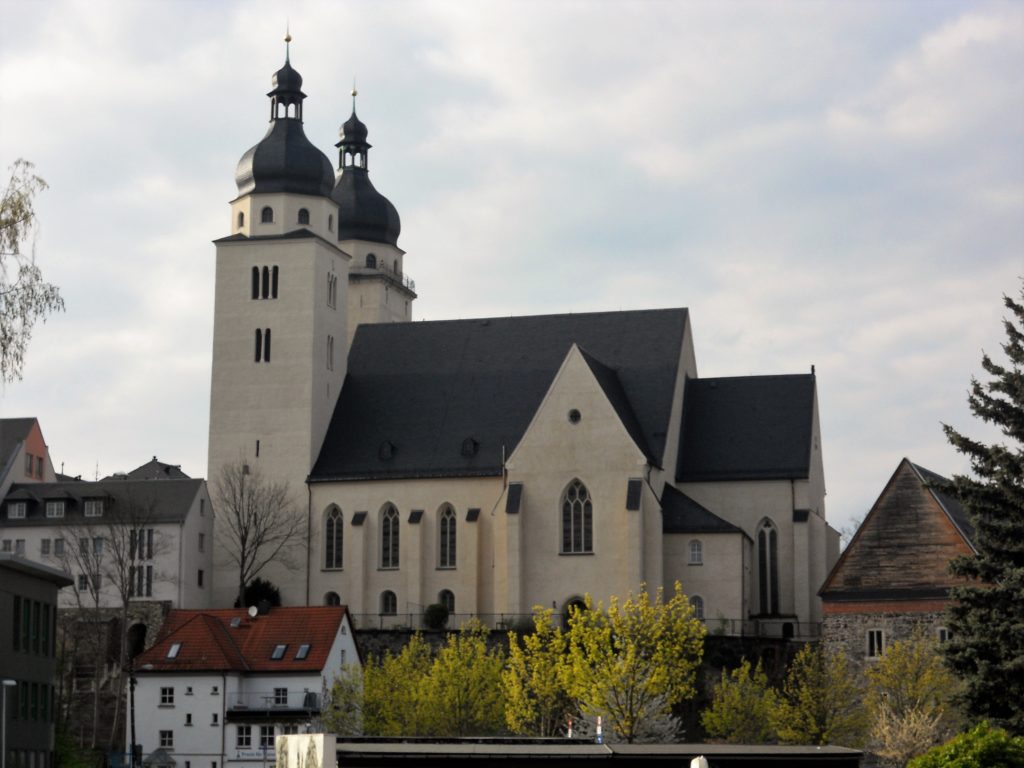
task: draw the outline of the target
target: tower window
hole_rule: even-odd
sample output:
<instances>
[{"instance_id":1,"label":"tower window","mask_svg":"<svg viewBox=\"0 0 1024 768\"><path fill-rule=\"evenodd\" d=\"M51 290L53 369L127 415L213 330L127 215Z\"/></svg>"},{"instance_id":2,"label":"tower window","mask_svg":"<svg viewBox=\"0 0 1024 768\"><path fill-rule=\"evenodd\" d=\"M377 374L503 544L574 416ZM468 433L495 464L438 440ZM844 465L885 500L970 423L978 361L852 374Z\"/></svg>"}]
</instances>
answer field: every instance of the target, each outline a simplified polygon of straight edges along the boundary
<instances>
[{"instance_id":1,"label":"tower window","mask_svg":"<svg viewBox=\"0 0 1024 768\"><path fill-rule=\"evenodd\" d=\"M334 337L328 334L327 339L327 370L334 370Z\"/></svg>"},{"instance_id":2,"label":"tower window","mask_svg":"<svg viewBox=\"0 0 1024 768\"><path fill-rule=\"evenodd\" d=\"M272 267L271 276L271 297L275 300L278 296L278 285L279 269L276 265Z\"/></svg>"},{"instance_id":3,"label":"tower window","mask_svg":"<svg viewBox=\"0 0 1024 768\"><path fill-rule=\"evenodd\" d=\"M310 222L310 215L308 209L303 208L298 211L298 224L303 225L308 225Z\"/></svg>"},{"instance_id":4,"label":"tower window","mask_svg":"<svg viewBox=\"0 0 1024 768\"><path fill-rule=\"evenodd\" d=\"M333 232L334 228L334 221L333 216L332 214L328 216L328 229Z\"/></svg>"},{"instance_id":5,"label":"tower window","mask_svg":"<svg viewBox=\"0 0 1024 768\"><path fill-rule=\"evenodd\" d=\"M270 362L271 342L271 329L256 329L255 334L255 349L254 362Z\"/></svg>"},{"instance_id":6,"label":"tower window","mask_svg":"<svg viewBox=\"0 0 1024 768\"><path fill-rule=\"evenodd\" d=\"M244 227L244 223L245 217L244 212L239 211L237 215L237 227L240 229Z\"/></svg>"},{"instance_id":7,"label":"tower window","mask_svg":"<svg viewBox=\"0 0 1024 768\"><path fill-rule=\"evenodd\" d=\"M269 297L270 287L270 272L269 267L265 266L262 269L262 282L261 297L266 300Z\"/></svg>"},{"instance_id":8,"label":"tower window","mask_svg":"<svg viewBox=\"0 0 1024 768\"><path fill-rule=\"evenodd\" d=\"M273 223L273 210L270 206L265 206L261 211L261 223L267 224L268 223Z\"/></svg>"},{"instance_id":9,"label":"tower window","mask_svg":"<svg viewBox=\"0 0 1024 768\"><path fill-rule=\"evenodd\" d=\"M255 353L254 358L255 362L260 362L262 358L262 329L256 329L255 334Z\"/></svg>"},{"instance_id":10,"label":"tower window","mask_svg":"<svg viewBox=\"0 0 1024 768\"><path fill-rule=\"evenodd\" d=\"M260 280L260 272L258 267L254 266L251 273L252 277L252 292L251 296L254 300L259 298Z\"/></svg>"},{"instance_id":11,"label":"tower window","mask_svg":"<svg viewBox=\"0 0 1024 768\"><path fill-rule=\"evenodd\" d=\"M367 268L377 268L377 259L374 253L367 253L365 262Z\"/></svg>"}]
</instances>

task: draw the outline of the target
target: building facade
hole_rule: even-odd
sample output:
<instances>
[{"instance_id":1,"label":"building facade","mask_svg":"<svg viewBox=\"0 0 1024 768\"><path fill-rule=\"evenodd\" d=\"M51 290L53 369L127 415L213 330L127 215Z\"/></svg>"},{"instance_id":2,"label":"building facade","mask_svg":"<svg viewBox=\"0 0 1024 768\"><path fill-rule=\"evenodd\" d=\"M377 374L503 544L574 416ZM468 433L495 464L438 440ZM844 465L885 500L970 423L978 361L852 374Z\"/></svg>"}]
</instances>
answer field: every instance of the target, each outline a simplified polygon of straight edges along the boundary
<instances>
[{"instance_id":1,"label":"building facade","mask_svg":"<svg viewBox=\"0 0 1024 768\"><path fill-rule=\"evenodd\" d=\"M939 490L950 481L903 458L820 590L824 608L823 640L831 648L842 651L856 663L868 663L879 658L893 641L911 639L916 633L943 643L948 637L945 615L951 589L966 582L949 574L947 565L956 556L973 554L973 528L966 510L953 498Z\"/></svg>"},{"instance_id":2,"label":"building facade","mask_svg":"<svg viewBox=\"0 0 1024 768\"><path fill-rule=\"evenodd\" d=\"M305 566L297 571L273 566L265 573L289 604L348 604L358 625L415 626L427 605L441 603L458 616L476 615L494 624L518 621L538 605L560 610L589 594L596 600L680 582L701 615L732 633L814 636L821 614L816 590L838 556L838 535L827 523L815 375L811 374L702 379L697 374L689 312L680 309L411 323L415 286L405 273L398 212L369 182L367 129L354 112L342 126L337 171L303 133L303 80L287 61L273 78L270 124L264 139L243 155L236 171L238 197L231 203L230 234L218 241L209 461L211 483L226 464L241 464L288 483L307 513ZM236 590L226 560L218 561L217 604L226 604Z\"/></svg>"},{"instance_id":3,"label":"building facade","mask_svg":"<svg viewBox=\"0 0 1024 768\"><path fill-rule=\"evenodd\" d=\"M0 553L0 641L0 694L3 698L3 743L0 748L6 756L6 765L19 768L49 768L54 765L53 758L57 676L56 643L58 592L73 583L62 571L5 553Z\"/></svg>"},{"instance_id":4,"label":"building facade","mask_svg":"<svg viewBox=\"0 0 1024 768\"><path fill-rule=\"evenodd\" d=\"M135 660L134 736L129 718L125 743L140 745L145 760L158 763L161 756L174 761L177 768L255 768L275 761L274 740L277 735L308 732L310 722L318 716L335 676L346 667L362 668L350 621L344 607L281 608L259 613L255 610L171 611L155 644ZM164 754L151 758L160 749Z\"/></svg>"}]
</instances>

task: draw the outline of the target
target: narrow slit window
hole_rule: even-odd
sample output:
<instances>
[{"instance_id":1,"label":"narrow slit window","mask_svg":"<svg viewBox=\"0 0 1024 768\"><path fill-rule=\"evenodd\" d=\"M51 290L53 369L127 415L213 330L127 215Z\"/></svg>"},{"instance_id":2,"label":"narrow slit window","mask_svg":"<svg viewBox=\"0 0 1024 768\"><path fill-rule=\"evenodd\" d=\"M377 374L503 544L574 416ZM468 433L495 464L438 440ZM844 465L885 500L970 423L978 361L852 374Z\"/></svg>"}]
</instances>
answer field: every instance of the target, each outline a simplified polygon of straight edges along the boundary
<instances>
[{"instance_id":1,"label":"narrow slit window","mask_svg":"<svg viewBox=\"0 0 1024 768\"><path fill-rule=\"evenodd\" d=\"M279 269L279 268L277 265L272 267L271 276L271 296L274 300L278 298Z\"/></svg>"}]
</instances>

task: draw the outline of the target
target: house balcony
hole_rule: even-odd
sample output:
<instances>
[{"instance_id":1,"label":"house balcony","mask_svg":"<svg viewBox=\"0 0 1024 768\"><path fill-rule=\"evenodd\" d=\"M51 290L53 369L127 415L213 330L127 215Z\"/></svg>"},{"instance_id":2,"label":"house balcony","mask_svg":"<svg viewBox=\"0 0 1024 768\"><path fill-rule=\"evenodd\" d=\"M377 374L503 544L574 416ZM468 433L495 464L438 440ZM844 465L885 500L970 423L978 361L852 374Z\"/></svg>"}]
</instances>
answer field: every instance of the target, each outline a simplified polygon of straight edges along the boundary
<instances>
[{"instance_id":1,"label":"house balcony","mask_svg":"<svg viewBox=\"0 0 1024 768\"><path fill-rule=\"evenodd\" d=\"M318 692L304 691L269 690L261 691L236 692L228 695L226 718L227 722L252 722L261 720L280 721L307 719L321 711L321 696Z\"/></svg>"}]
</instances>

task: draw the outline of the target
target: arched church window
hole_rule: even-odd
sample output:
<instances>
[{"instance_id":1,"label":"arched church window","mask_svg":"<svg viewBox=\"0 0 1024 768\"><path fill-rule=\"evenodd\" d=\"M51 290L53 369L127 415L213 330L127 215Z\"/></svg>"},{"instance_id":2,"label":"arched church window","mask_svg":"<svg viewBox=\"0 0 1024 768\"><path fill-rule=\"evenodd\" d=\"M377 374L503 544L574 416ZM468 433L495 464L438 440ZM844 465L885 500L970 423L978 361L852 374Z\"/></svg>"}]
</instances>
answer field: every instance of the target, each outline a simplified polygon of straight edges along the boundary
<instances>
[{"instance_id":1,"label":"arched church window","mask_svg":"<svg viewBox=\"0 0 1024 768\"><path fill-rule=\"evenodd\" d=\"M271 330L268 328L264 330L263 337L263 362L270 362L271 356Z\"/></svg>"},{"instance_id":2,"label":"arched church window","mask_svg":"<svg viewBox=\"0 0 1024 768\"><path fill-rule=\"evenodd\" d=\"M261 223L273 223L273 209L268 206L264 206L261 211Z\"/></svg>"},{"instance_id":3,"label":"arched church window","mask_svg":"<svg viewBox=\"0 0 1024 768\"><path fill-rule=\"evenodd\" d=\"M341 599L339 595L335 592L331 591L331 592L326 593L324 600L324 604L328 606L337 606L341 605Z\"/></svg>"},{"instance_id":4,"label":"arched church window","mask_svg":"<svg viewBox=\"0 0 1024 768\"><path fill-rule=\"evenodd\" d=\"M451 505L446 504L442 508L439 518L439 568L456 568L456 514Z\"/></svg>"},{"instance_id":5,"label":"arched church window","mask_svg":"<svg viewBox=\"0 0 1024 768\"><path fill-rule=\"evenodd\" d=\"M562 496L562 531L561 552L564 554L593 553L592 530L592 502L586 486L578 479L573 479Z\"/></svg>"},{"instance_id":6,"label":"arched church window","mask_svg":"<svg viewBox=\"0 0 1024 768\"><path fill-rule=\"evenodd\" d=\"M271 297L275 300L278 296L278 289L279 267L275 265L271 270Z\"/></svg>"},{"instance_id":7,"label":"arched church window","mask_svg":"<svg viewBox=\"0 0 1024 768\"><path fill-rule=\"evenodd\" d=\"M259 267L254 266L252 269L252 299L259 299L260 275Z\"/></svg>"},{"instance_id":8,"label":"arched church window","mask_svg":"<svg viewBox=\"0 0 1024 768\"><path fill-rule=\"evenodd\" d=\"M453 614L455 611L455 598L454 594L451 590L446 589L439 591L438 598L438 603L445 606L449 614Z\"/></svg>"},{"instance_id":9,"label":"arched church window","mask_svg":"<svg viewBox=\"0 0 1024 768\"><path fill-rule=\"evenodd\" d=\"M703 621L705 617L704 604L703 598L695 595L689 598L690 605L692 606L694 614L694 618Z\"/></svg>"},{"instance_id":10,"label":"arched church window","mask_svg":"<svg viewBox=\"0 0 1024 768\"><path fill-rule=\"evenodd\" d=\"M237 227L240 229L244 227L244 212L239 211L237 215Z\"/></svg>"},{"instance_id":11,"label":"arched church window","mask_svg":"<svg viewBox=\"0 0 1024 768\"><path fill-rule=\"evenodd\" d=\"M703 556L702 541L694 539L689 542L689 565L702 565L703 561Z\"/></svg>"},{"instance_id":12,"label":"arched church window","mask_svg":"<svg viewBox=\"0 0 1024 768\"><path fill-rule=\"evenodd\" d=\"M778 539L777 529L771 521L766 519L760 524L757 535L758 560L759 603L760 613L771 615L779 613Z\"/></svg>"},{"instance_id":13,"label":"arched church window","mask_svg":"<svg viewBox=\"0 0 1024 768\"><path fill-rule=\"evenodd\" d=\"M383 615L393 615L397 614L397 598L394 592L390 590L386 590L381 594L380 603L380 613Z\"/></svg>"},{"instance_id":14,"label":"arched church window","mask_svg":"<svg viewBox=\"0 0 1024 768\"><path fill-rule=\"evenodd\" d=\"M325 569L339 569L343 567L343 516L341 510L334 505L326 514L324 535L325 547Z\"/></svg>"},{"instance_id":15,"label":"arched church window","mask_svg":"<svg viewBox=\"0 0 1024 768\"><path fill-rule=\"evenodd\" d=\"M266 300L269 296L270 288L270 272L269 267L265 266L262 269L262 283L261 298Z\"/></svg>"},{"instance_id":16,"label":"arched church window","mask_svg":"<svg viewBox=\"0 0 1024 768\"><path fill-rule=\"evenodd\" d=\"M399 567L399 515L397 509L390 503L383 508L381 515L381 562L380 567L386 569L395 569Z\"/></svg>"},{"instance_id":17,"label":"arched church window","mask_svg":"<svg viewBox=\"0 0 1024 768\"><path fill-rule=\"evenodd\" d=\"M371 268L377 268L377 259L374 253L368 253L366 256L366 267Z\"/></svg>"},{"instance_id":18,"label":"arched church window","mask_svg":"<svg viewBox=\"0 0 1024 768\"><path fill-rule=\"evenodd\" d=\"M308 209L304 208L301 208L298 213L298 224L303 225L308 225L310 222L310 215Z\"/></svg>"},{"instance_id":19,"label":"arched church window","mask_svg":"<svg viewBox=\"0 0 1024 768\"><path fill-rule=\"evenodd\" d=\"M260 362L262 358L262 329L256 329L255 334L255 357L254 355L255 362Z\"/></svg>"}]
</instances>

